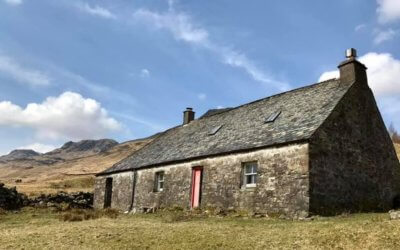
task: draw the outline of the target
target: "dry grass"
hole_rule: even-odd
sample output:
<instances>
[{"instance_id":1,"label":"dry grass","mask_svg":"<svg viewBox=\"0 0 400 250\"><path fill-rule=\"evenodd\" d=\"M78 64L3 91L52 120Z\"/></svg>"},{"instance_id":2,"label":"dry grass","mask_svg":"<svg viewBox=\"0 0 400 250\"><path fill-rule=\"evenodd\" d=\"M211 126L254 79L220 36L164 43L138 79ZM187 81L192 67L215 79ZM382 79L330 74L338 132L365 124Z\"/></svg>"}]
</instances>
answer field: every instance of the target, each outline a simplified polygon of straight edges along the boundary
<instances>
[{"instance_id":1,"label":"dry grass","mask_svg":"<svg viewBox=\"0 0 400 250\"><path fill-rule=\"evenodd\" d=\"M320 218L313 221L290 221L264 218L256 219L230 218L189 218L172 222L166 222L164 216L159 214L143 215L121 215L115 219L103 217L96 220L89 220L77 222L63 222L58 219L59 214L49 212L45 210L33 210L15 214L0 215L0 247L11 249L47 249L51 248L64 249L272 249L330 249L334 248L345 249L400 249L400 220L390 221L387 214L361 214L344 217Z\"/></svg>"},{"instance_id":2,"label":"dry grass","mask_svg":"<svg viewBox=\"0 0 400 250\"><path fill-rule=\"evenodd\" d=\"M400 144L395 143L394 145L397 153L398 158L400 159Z\"/></svg>"}]
</instances>

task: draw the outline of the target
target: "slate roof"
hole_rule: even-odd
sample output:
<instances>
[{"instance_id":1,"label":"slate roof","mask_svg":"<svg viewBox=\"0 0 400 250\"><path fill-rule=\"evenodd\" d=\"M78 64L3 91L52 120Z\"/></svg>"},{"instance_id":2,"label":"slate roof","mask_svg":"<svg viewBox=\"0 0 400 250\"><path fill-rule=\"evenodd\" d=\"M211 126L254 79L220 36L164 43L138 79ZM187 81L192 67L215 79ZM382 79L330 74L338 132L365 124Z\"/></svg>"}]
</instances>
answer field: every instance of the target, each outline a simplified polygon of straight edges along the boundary
<instances>
[{"instance_id":1,"label":"slate roof","mask_svg":"<svg viewBox=\"0 0 400 250\"><path fill-rule=\"evenodd\" d=\"M217 114L234 109L232 108L224 108L220 109L211 109L209 110L205 113L198 119L200 119L211 116Z\"/></svg>"},{"instance_id":2,"label":"slate roof","mask_svg":"<svg viewBox=\"0 0 400 250\"><path fill-rule=\"evenodd\" d=\"M308 139L325 120L351 85L347 84L340 84L339 80L333 79L324 82L304 87L268 97L246 104L220 112L213 113L193 121L186 125L177 126L162 133L150 143L130 156L98 175L159 165L233 152L248 150ZM265 123L266 118L278 111L281 112L274 122ZM209 135L210 130L223 125L215 135Z\"/></svg>"}]
</instances>

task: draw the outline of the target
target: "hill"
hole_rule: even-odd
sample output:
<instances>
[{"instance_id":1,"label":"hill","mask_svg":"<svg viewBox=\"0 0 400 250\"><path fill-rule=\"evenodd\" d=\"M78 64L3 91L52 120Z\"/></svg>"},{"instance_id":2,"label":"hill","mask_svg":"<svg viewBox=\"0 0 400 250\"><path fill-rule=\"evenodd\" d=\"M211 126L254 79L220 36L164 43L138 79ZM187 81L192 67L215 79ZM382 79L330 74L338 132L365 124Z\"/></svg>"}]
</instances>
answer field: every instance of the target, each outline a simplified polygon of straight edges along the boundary
<instances>
[{"instance_id":1,"label":"hill","mask_svg":"<svg viewBox=\"0 0 400 250\"><path fill-rule=\"evenodd\" d=\"M65 191L69 192L80 191L92 191L95 174L106 169L115 163L125 158L151 141L151 137L118 144L116 141L108 139L96 140L86 140L78 142L67 142L60 148L44 154L40 154L31 150L15 150L5 156L0 157L0 181L9 186L16 186L18 191L31 195L36 195L40 193L51 193L59 191Z\"/></svg>"}]
</instances>

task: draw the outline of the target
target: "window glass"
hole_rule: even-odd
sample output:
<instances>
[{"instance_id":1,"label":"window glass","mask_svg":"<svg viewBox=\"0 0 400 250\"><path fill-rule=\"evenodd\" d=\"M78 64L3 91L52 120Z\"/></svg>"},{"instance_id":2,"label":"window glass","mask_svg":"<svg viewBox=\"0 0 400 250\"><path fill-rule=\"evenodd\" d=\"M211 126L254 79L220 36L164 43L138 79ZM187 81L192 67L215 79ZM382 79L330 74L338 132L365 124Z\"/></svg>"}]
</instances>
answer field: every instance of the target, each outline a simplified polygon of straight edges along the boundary
<instances>
[{"instance_id":1,"label":"window glass","mask_svg":"<svg viewBox=\"0 0 400 250\"><path fill-rule=\"evenodd\" d=\"M243 175L244 183L243 181L244 186L249 187L255 186L256 185L257 177L257 163L255 162L248 162L250 163L245 163L243 164L244 170L244 177Z\"/></svg>"},{"instance_id":2,"label":"window glass","mask_svg":"<svg viewBox=\"0 0 400 250\"><path fill-rule=\"evenodd\" d=\"M163 191L164 183L164 172L157 172L156 175L156 191Z\"/></svg>"}]
</instances>

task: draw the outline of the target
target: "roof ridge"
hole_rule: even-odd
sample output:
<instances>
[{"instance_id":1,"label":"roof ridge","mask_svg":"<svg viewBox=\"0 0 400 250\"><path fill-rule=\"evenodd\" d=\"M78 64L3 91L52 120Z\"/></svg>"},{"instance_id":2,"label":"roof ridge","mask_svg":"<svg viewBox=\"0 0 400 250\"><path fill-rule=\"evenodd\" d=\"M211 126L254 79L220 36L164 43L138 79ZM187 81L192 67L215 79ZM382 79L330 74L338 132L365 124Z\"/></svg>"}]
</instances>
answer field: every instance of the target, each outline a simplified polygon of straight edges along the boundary
<instances>
[{"instance_id":1,"label":"roof ridge","mask_svg":"<svg viewBox=\"0 0 400 250\"><path fill-rule=\"evenodd\" d=\"M270 98L275 97L289 93L298 91L309 88L314 87L318 85L323 84L330 82L338 81L338 79L337 78L333 78L327 80L300 87L283 92L271 95L271 96L264 97L250 102L242 104L238 106L229 108L229 109L219 112L218 113L209 115L205 117L200 118L202 119L206 119L210 117L211 117L235 110L245 106L249 105L262 101L266 100Z\"/></svg>"}]
</instances>

